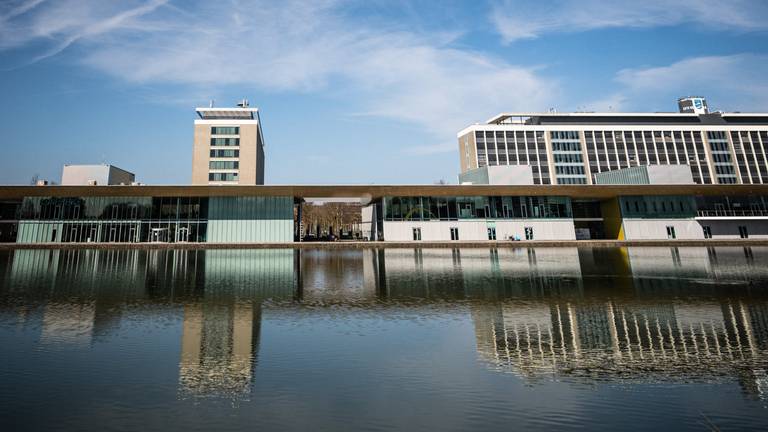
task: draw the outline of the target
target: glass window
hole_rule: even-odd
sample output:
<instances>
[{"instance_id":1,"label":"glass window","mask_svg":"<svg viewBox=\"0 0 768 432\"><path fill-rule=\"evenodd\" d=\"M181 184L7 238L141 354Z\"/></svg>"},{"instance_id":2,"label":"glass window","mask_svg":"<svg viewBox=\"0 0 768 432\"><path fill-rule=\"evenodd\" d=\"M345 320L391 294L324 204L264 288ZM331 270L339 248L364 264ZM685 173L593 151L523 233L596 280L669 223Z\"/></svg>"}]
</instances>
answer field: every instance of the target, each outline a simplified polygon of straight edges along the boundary
<instances>
[{"instance_id":1,"label":"glass window","mask_svg":"<svg viewBox=\"0 0 768 432\"><path fill-rule=\"evenodd\" d=\"M211 135L238 135L239 133L239 127L231 127L227 126L229 127L212 127L211 130Z\"/></svg>"}]
</instances>

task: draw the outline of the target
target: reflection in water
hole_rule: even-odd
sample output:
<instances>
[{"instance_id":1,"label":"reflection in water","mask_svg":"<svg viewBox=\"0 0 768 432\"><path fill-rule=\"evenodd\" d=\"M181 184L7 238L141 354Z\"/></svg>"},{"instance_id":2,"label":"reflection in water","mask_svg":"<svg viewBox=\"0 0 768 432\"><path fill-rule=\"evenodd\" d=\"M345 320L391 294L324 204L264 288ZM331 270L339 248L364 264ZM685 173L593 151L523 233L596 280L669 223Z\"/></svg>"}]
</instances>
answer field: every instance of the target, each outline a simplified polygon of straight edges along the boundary
<instances>
[{"instance_id":1,"label":"reflection in water","mask_svg":"<svg viewBox=\"0 0 768 432\"><path fill-rule=\"evenodd\" d=\"M91 346L120 327L122 318L137 313L136 309L180 318L179 394L183 397L218 396L247 399L253 385L265 310L305 309L307 314L333 306L340 316L368 309L384 316L393 311L426 305L469 317L474 328L476 348L483 363L498 371L509 372L533 384L552 377L596 381L644 382L709 380L724 376L738 379L746 393L763 397L768 387L765 371L768 354L768 270L768 248L735 248L609 248L467 249L301 250L117 251L20 250L0 254L0 314L13 316L15 325L39 328L39 343Z\"/></svg>"}]
</instances>

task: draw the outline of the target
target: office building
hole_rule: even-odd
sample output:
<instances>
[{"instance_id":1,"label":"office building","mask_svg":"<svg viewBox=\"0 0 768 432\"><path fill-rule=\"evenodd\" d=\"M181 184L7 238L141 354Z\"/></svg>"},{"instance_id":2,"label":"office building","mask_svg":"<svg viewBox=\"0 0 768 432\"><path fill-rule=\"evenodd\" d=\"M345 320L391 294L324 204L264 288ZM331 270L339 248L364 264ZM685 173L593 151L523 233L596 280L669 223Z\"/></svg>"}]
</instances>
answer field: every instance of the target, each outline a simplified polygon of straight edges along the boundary
<instances>
[{"instance_id":1,"label":"office building","mask_svg":"<svg viewBox=\"0 0 768 432\"><path fill-rule=\"evenodd\" d=\"M768 184L768 113L735 113L709 112L704 98L692 97L679 100L680 113L502 113L490 119L484 124L476 124L468 127L458 133L461 173L487 166L510 165L530 165L535 184L594 184L596 175L608 171L644 165L682 165L689 169L694 182L698 184Z\"/></svg>"},{"instance_id":2,"label":"office building","mask_svg":"<svg viewBox=\"0 0 768 432\"><path fill-rule=\"evenodd\" d=\"M192 178L192 185L264 185L264 141L258 108L250 108L247 100L243 100L235 108L196 108L197 117L194 123L194 136Z\"/></svg>"},{"instance_id":3,"label":"office building","mask_svg":"<svg viewBox=\"0 0 768 432\"><path fill-rule=\"evenodd\" d=\"M109 164L102 164L98 165L64 165L62 173L61 185L83 186L88 185L129 185L135 182L135 175L130 172Z\"/></svg>"}]
</instances>

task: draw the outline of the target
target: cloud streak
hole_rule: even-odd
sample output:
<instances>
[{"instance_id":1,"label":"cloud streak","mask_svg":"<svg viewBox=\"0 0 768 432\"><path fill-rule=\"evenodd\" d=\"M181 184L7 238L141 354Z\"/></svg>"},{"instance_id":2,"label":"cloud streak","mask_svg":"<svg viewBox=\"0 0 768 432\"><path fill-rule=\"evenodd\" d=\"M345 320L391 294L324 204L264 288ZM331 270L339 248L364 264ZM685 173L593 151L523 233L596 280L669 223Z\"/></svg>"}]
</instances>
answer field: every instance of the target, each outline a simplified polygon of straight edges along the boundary
<instances>
[{"instance_id":1,"label":"cloud streak","mask_svg":"<svg viewBox=\"0 0 768 432\"><path fill-rule=\"evenodd\" d=\"M737 54L724 56L705 56L688 58L668 65L655 67L624 69L617 73L615 81L619 86L619 90L605 99L586 105L591 109L600 111L607 110L608 106L615 110L648 110L648 106L671 106L671 102L679 97L694 94L707 96L711 109L719 109L725 111L768 111L768 84L765 79L768 74L768 55L752 54Z\"/></svg>"},{"instance_id":2,"label":"cloud streak","mask_svg":"<svg viewBox=\"0 0 768 432\"><path fill-rule=\"evenodd\" d=\"M334 0L245 1L184 3L176 7L163 7L163 0L126 5L119 3L107 7L101 2L56 6L36 5L11 27L27 26L29 30L23 37L11 30L0 32L0 50L45 41L49 46L31 60L37 61L56 54L77 42L87 47L82 62L95 69L133 83L167 83L209 88L226 85L269 92L287 92L302 93L324 91L346 98L357 112L416 124L441 137L451 136L469 121L488 117L501 109L545 107L558 88L555 81L542 76L538 69L510 64L490 55L452 46L456 34L423 35L389 22L379 24L369 19L357 20L346 15L347 2Z\"/></svg>"},{"instance_id":3,"label":"cloud streak","mask_svg":"<svg viewBox=\"0 0 768 432\"><path fill-rule=\"evenodd\" d=\"M550 2L527 0L504 0L493 8L490 18L499 33L506 42L532 38L551 33L572 33L605 28L645 28L693 23L702 24L706 30L724 30L751 31L768 29L768 2L761 0L699 0L691 1L669 0L557 0Z\"/></svg>"}]
</instances>

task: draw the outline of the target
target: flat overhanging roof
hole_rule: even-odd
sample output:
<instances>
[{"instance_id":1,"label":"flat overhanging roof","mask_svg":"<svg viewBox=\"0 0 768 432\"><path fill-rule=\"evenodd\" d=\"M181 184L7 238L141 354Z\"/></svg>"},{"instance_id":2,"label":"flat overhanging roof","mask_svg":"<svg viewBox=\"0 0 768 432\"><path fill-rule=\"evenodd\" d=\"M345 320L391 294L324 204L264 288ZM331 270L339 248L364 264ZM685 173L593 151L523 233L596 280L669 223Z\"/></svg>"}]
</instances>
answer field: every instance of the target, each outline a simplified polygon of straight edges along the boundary
<instances>
[{"instance_id":1,"label":"flat overhanging roof","mask_svg":"<svg viewBox=\"0 0 768 432\"><path fill-rule=\"evenodd\" d=\"M358 198L365 203L387 196L566 196L576 199L605 199L620 196L643 195L694 195L717 196L759 195L768 196L768 185L687 185L470 185L291 185L245 186L192 185L134 186L0 186L0 199L20 199L24 197L74 197L105 196L126 197L256 196L290 196L301 199L308 198Z\"/></svg>"},{"instance_id":2,"label":"flat overhanging roof","mask_svg":"<svg viewBox=\"0 0 768 432\"><path fill-rule=\"evenodd\" d=\"M233 119L234 120L251 120L255 118L255 114L259 110L256 108L196 108L196 112L201 119L208 120Z\"/></svg>"},{"instance_id":3,"label":"flat overhanging roof","mask_svg":"<svg viewBox=\"0 0 768 432\"><path fill-rule=\"evenodd\" d=\"M671 116L680 117L696 117L699 115L695 113L663 112L645 113L617 112L542 112L505 112L497 115L487 120L486 124L494 124L505 120L509 118L547 117L637 117L667 117Z\"/></svg>"},{"instance_id":4,"label":"flat overhanging roof","mask_svg":"<svg viewBox=\"0 0 768 432\"><path fill-rule=\"evenodd\" d=\"M666 112L542 112L503 112L487 120L485 124L491 125L500 123L506 120L515 118L526 119L534 117L541 118L577 118L581 119L598 118L626 118L643 119L646 121L651 121L664 118L668 119L672 118L683 119L698 119L702 114L694 113ZM768 113L755 113L735 112L731 113L721 112L712 112L704 116L718 115L724 118L763 118L768 119Z\"/></svg>"}]
</instances>

